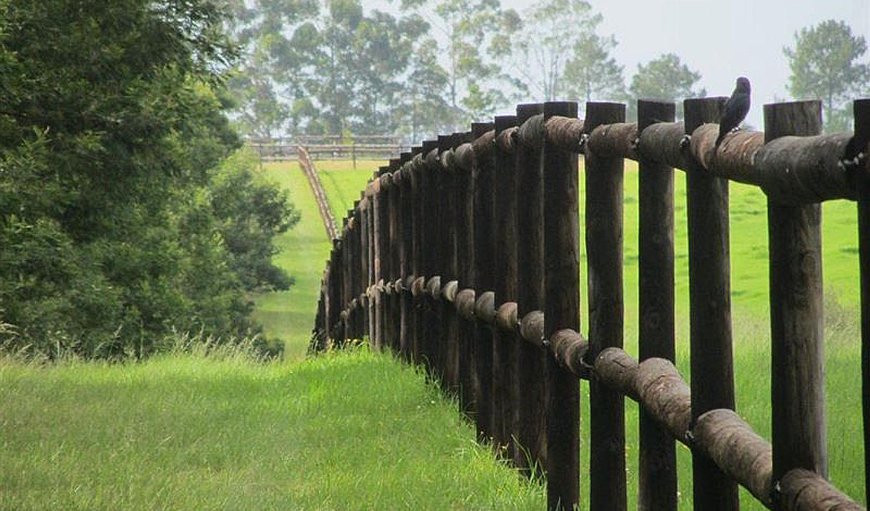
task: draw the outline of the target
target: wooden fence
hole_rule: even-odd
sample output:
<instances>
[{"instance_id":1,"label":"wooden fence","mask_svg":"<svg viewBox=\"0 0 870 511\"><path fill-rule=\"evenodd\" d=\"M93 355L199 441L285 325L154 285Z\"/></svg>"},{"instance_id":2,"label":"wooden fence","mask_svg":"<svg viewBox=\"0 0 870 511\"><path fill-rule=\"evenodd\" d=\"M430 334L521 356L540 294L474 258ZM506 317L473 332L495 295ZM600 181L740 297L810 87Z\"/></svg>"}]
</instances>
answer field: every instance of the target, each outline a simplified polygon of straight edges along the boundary
<instances>
[{"instance_id":1,"label":"wooden fence","mask_svg":"<svg viewBox=\"0 0 870 511\"><path fill-rule=\"evenodd\" d=\"M300 147L305 148L308 156L311 160L327 160L331 159L352 160L355 169L357 159L378 160L387 160L398 157L403 150L407 148L398 138L383 136L356 136L350 140L335 136L299 136L294 138L250 139L245 142L258 156L261 161L284 161L297 159Z\"/></svg>"},{"instance_id":2,"label":"wooden fence","mask_svg":"<svg viewBox=\"0 0 870 511\"><path fill-rule=\"evenodd\" d=\"M685 122L674 122L674 103L639 101L639 123L625 123L624 104L587 102L585 120L577 119L577 104L559 102L518 106L516 116L496 117L493 124L473 124L471 131L427 141L379 170L348 215L324 273L312 349L316 351L367 337L376 349L391 349L407 361L425 365L447 390L456 394L463 412L476 423L480 441L490 442L524 471L546 474L549 509L570 509L579 502L579 378L590 380L590 510L626 510L624 396L641 403L639 509L665 511L677 509L675 440L689 446L693 455L693 497L695 510L737 510L739 483L768 508L788 510L864 509L828 483L824 401L820 201L857 200L860 258L865 457L870 451L870 190L870 100L855 101L855 133L821 135L821 105L816 101L764 105L765 133L740 131L714 146L724 97L685 100ZM768 442L735 413L731 339L728 179L756 185L768 195L772 372L772 438ZM639 361L623 350L622 241L623 159L639 161ZM685 382L674 366L674 167L686 171L689 246L691 382ZM587 336L580 334L579 269L578 153L585 155L585 208L589 322Z\"/></svg>"}]
</instances>

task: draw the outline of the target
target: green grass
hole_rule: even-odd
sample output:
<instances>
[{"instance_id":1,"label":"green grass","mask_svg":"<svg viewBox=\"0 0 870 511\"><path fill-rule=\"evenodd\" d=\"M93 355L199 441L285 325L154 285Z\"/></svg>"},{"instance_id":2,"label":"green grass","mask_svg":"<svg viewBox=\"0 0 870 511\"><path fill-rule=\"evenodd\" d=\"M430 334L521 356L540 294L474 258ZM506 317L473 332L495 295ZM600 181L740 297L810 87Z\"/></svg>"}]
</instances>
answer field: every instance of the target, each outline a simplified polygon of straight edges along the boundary
<instances>
[{"instance_id":1,"label":"green grass","mask_svg":"<svg viewBox=\"0 0 870 511\"><path fill-rule=\"evenodd\" d=\"M0 358L0 510L235 509L350 510L383 509L542 509L545 502L541 486L522 483L513 471L493 460L487 448L476 445L472 428L457 417L454 406L429 385L422 374L387 357L360 350L289 364L262 364L240 357L211 358L176 353L140 363L110 364L70 362L46 368Z\"/></svg>"},{"instance_id":2,"label":"green grass","mask_svg":"<svg viewBox=\"0 0 870 511\"><path fill-rule=\"evenodd\" d=\"M860 402L860 355L858 325L857 221L855 204L844 200L823 204L823 270L827 298L826 367L827 411L830 418L828 437L831 479L839 488L860 501L864 500ZM738 412L763 436L770 439L770 362L768 310L768 267L766 198L758 188L737 183L730 184L731 229L731 268L735 371ZM637 226L638 204L636 163L626 161L624 208L626 349L637 354L637 303L638 275ZM675 239L678 348L677 365L686 378L690 378L688 364L689 296L685 174L677 170L675 177ZM346 213L372 171L326 170L325 184L331 197L341 197L335 210ZM635 507L636 483L631 474L637 474L637 405L629 401L627 407L629 478L631 482L629 493L630 507ZM689 508L691 503L691 457L688 449L679 445L681 508ZM582 324L587 324L585 277L585 254L581 254ZM763 509L743 492L743 509ZM581 171L581 227L582 223L583 176ZM588 401L588 386L583 383L582 388Z\"/></svg>"},{"instance_id":3,"label":"green grass","mask_svg":"<svg viewBox=\"0 0 870 511\"><path fill-rule=\"evenodd\" d=\"M278 238L276 244L281 251L273 260L279 266L286 269L295 279L295 285L287 291L263 294L256 297L256 306L254 318L262 324L267 335L283 339L285 346L285 357L289 360L299 360L305 356L314 319L322 274L325 268L331 247L308 184L297 162L264 163L261 173L268 178L290 191L290 199L301 213L301 220L293 229ZM353 170L348 162L317 161L316 165L321 172L321 179L328 195L339 227L347 211L372 174L372 170ZM378 162L358 162L358 169L377 169Z\"/></svg>"}]
</instances>

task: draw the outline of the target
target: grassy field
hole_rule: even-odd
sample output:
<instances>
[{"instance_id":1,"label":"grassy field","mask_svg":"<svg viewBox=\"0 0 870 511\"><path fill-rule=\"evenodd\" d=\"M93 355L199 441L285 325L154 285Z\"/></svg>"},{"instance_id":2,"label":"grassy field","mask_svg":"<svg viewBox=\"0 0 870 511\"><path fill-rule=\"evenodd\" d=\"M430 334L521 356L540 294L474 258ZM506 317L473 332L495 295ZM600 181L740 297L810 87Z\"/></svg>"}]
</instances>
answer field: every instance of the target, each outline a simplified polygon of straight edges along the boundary
<instances>
[{"instance_id":1,"label":"grassy field","mask_svg":"<svg viewBox=\"0 0 870 511\"><path fill-rule=\"evenodd\" d=\"M444 509L542 509L545 503L541 486L522 483L511 470L493 460L487 448L476 445L471 427L456 416L455 407L425 382L424 375L387 357L362 350L291 364L255 362L243 356L213 357L179 353L130 364L67 363L41 368L0 358L0 510L131 510L138 509L229 510L279 509L294 510Z\"/></svg>"}]
</instances>

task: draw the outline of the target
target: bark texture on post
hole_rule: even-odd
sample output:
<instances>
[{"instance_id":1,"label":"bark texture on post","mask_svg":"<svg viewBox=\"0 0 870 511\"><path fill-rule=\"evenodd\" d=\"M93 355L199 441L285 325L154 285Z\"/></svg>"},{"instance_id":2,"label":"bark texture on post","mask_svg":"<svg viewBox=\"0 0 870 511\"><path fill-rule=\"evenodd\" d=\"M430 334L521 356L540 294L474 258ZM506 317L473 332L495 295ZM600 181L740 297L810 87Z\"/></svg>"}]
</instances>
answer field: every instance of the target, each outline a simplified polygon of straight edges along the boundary
<instances>
[{"instance_id":1,"label":"bark texture on post","mask_svg":"<svg viewBox=\"0 0 870 511\"><path fill-rule=\"evenodd\" d=\"M674 257L674 168L666 164L653 162L641 157L639 161L639 330L639 357L641 361L653 357L663 358L675 363ZM639 439L638 510L643 511L677 511L677 477L675 441L667 433L649 414L641 409L639 419ZM638 100L639 133L657 122L673 122L675 115L675 103Z\"/></svg>"},{"instance_id":2,"label":"bark texture on post","mask_svg":"<svg viewBox=\"0 0 870 511\"><path fill-rule=\"evenodd\" d=\"M772 360L772 418L773 480L779 480L790 470L801 467L827 477L826 424L824 414L823 343L823 312L821 244L821 204L793 206L779 204L769 198L768 210ZM821 105L818 100L764 105L764 114L766 142L788 135L811 136L821 132Z\"/></svg>"},{"instance_id":3,"label":"bark texture on post","mask_svg":"<svg viewBox=\"0 0 870 511\"><path fill-rule=\"evenodd\" d=\"M543 238L544 202L541 141L543 130L543 104L526 104L517 106L517 122L521 131L536 126L541 132L530 141L520 134L516 148L517 182L517 204L522 205L523 217L517 219L517 297L518 317L523 317L530 312L544 309L544 251ZM545 467L544 458L546 454L546 388L543 377L546 367L546 353L544 349L529 343L515 343L515 371L513 427L518 441L513 454L515 465L529 474L531 466Z\"/></svg>"},{"instance_id":4,"label":"bark texture on post","mask_svg":"<svg viewBox=\"0 0 870 511\"><path fill-rule=\"evenodd\" d=\"M494 136L491 124L477 124L472 126L475 137L473 144L475 165L472 170L474 184L473 186L475 270L474 280L478 298L484 293L492 290L496 276L494 272L494 240L491 227L494 222L493 191L494 185L494 158L492 147ZM475 331L475 347L477 382L476 390L477 418L476 422L478 438L483 441L489 441L493 436L492 421L492 330L478 319Z\"/></svg>"},{"instance_id":5,"label":"bark texture on post","mask_svg":"<svg viewBox=\"0 0 870 511\"><path fill-rule=\"evenodd\" d=\"M495 196L494 200L495 216L495 270L497 277L494 283L495 302L497 310L502 304L516 301L517 283L517 251L516 226L517 220L516 173L515 154L507 150L506 144L496 143L494 147L495 155ZM514 330L495 329L493 340L493 442L497 449L511 452L511 427L513 408L511 393L514 379L513 370L513 357L517 340ZM495 132L496 140L508 137L516 125L516 116L496 116L495 121Z\"/></svg>"},{"instance_id":6,"label":"bark texture on post","mask_svg":"<svg viewBox=\"0 0 870 511\"><path fill-rule=\"evenodd\" d=\"M865 158L864 166L856 170L858 174L858 213L861 307L861 327L862 393L865 473L865 494L870 496L870 168L867 164L870 158ZM867 151L867 142L870 138L870 99L855 100L853 105L855 136L858 141L852 153Z\"/></svg>"},{"instance_id":7,"label":"bark texture on post","mask_svg":"<svg viewBox=\"0 0 870 511\"><path fill-rule=\"evenodd\" d=\"M543 147L544 227L544 288L545 294L544 329L546 338L563 329L579 330L579 191L577 157L575 153L564 151L545 139ZM548 509L553 510L572 510L579 500L579 382L573 374L549 354L546 368L547 390L547 479ZM556 116L577 117L577 104L572 102L547 102L543 111L545 118ZM617 456L624 460L624 451Z\"/></svg>"},{"instance_id":8,"label":"bark texture on post","mask_svg":"<svg viewBox=\"0 0 870 511\"><path fill-rule=\"evenodd\" d=\"M585 163L586 195L586 237L589 326L590 347L588 355L593 361L603 349L623 347L623 182L624 164L621 156L602 155L587 143ZM591 379L590 384L590 510L626 510L625 443L624 396ZM625 121L625 105L620 103L590 103L586 104L585 130L591 133L601 126ZM545 181L550 169L545 167ZM547 244L547 250L554 248ZM551 292L548 285L547 296Z\"/></svg>"},{"instance_id":9,"label":"bark texture on post","mask_svg":"<svg viewBox=\"0 0 870 511\"><path fill-rule=\"evenodd\" d=\"M473 150L470 143L473 133L467 133L463 144L457 148L457 207L456 224L458 271L457 276L460 290L467 289L474 289L474 268L475 264L473 215L474 209L474 194L472 174L473 160ZM475 390L476 384L475 348L474 341L474 322L460 315L457 301L457 313L459 317L459 354L460 389L459 398L462 412L472 419L476 416Z\"/></svg>"},{"instance_id":10,"label":"bark texture on post","mask_svg":"<svg viewBox=\"0 0 870 511\"><path fill-rule=\"evenodd\" d=\"M730 293L728 181L709 174L693 159L687 170L687 202L689 249L690 323L690 339L692 414L693 421L709 410L720 408L734 409L734 393ZM693 492L695 505L704 510L739 510L737 484L705 457L693 455ZM725 98L686 99L684 103L686 133L690 134L700 125L718 120Z\"/></svg>"}]
</instances>

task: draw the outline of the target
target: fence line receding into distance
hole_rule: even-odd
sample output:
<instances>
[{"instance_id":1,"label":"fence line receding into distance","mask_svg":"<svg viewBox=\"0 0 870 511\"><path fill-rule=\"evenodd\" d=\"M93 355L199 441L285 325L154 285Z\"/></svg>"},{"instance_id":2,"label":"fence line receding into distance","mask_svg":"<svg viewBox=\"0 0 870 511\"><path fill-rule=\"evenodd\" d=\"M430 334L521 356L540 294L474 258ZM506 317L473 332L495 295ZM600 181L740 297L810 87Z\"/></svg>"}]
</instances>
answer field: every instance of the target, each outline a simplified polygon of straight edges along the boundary
<instances>
[{"instance_id":1,"label":"fence line receding into distance","mask_svg":"<svg viewBox=\"0 0 870 511\"><path fill-rule=\"evenodd\" d=\"M527 474L538 471L546 476L549 509L570 509L579 502L579 379L590 379L590 510L626 510L624 396L641 403L639 509L676 510L676 440L688 446L693 454L693 502L697 510L736 510L738 483L768 508L788 510L864 509L828 483L824 401L820 203L827 200L857 200L860 258L865 457L870 453L870 261L870 99L854 102L855 133L821 135L821 107L818 101L764 105L765 133L737 131L716 147L717 123L725 98L686 99L685 122L673 122L675 104L641 100L638 105L639 123L625 123L624 104L587 102L585 121L577 118L577 104L557 102L518 106L516 115L472 125L471 130L424 143L379 169L349 213L324 273L312 347L316 351L366 337L376 349L390 349L412 363L425 364L446 390L457 394L461 410L475 422L480 440L489 442ZM763 440L735 411L731 337L728 180L757 185L768 197L772 367L772 438ZM622 240L623 159L639 161L639 361L623 350ZM689 243L691 382L686 382L674 366L673 168L687 172L687 212ZM585 236L589 298L588 338L580 333L578 153L585 157Z\"/></svg>"}]
</instances>

